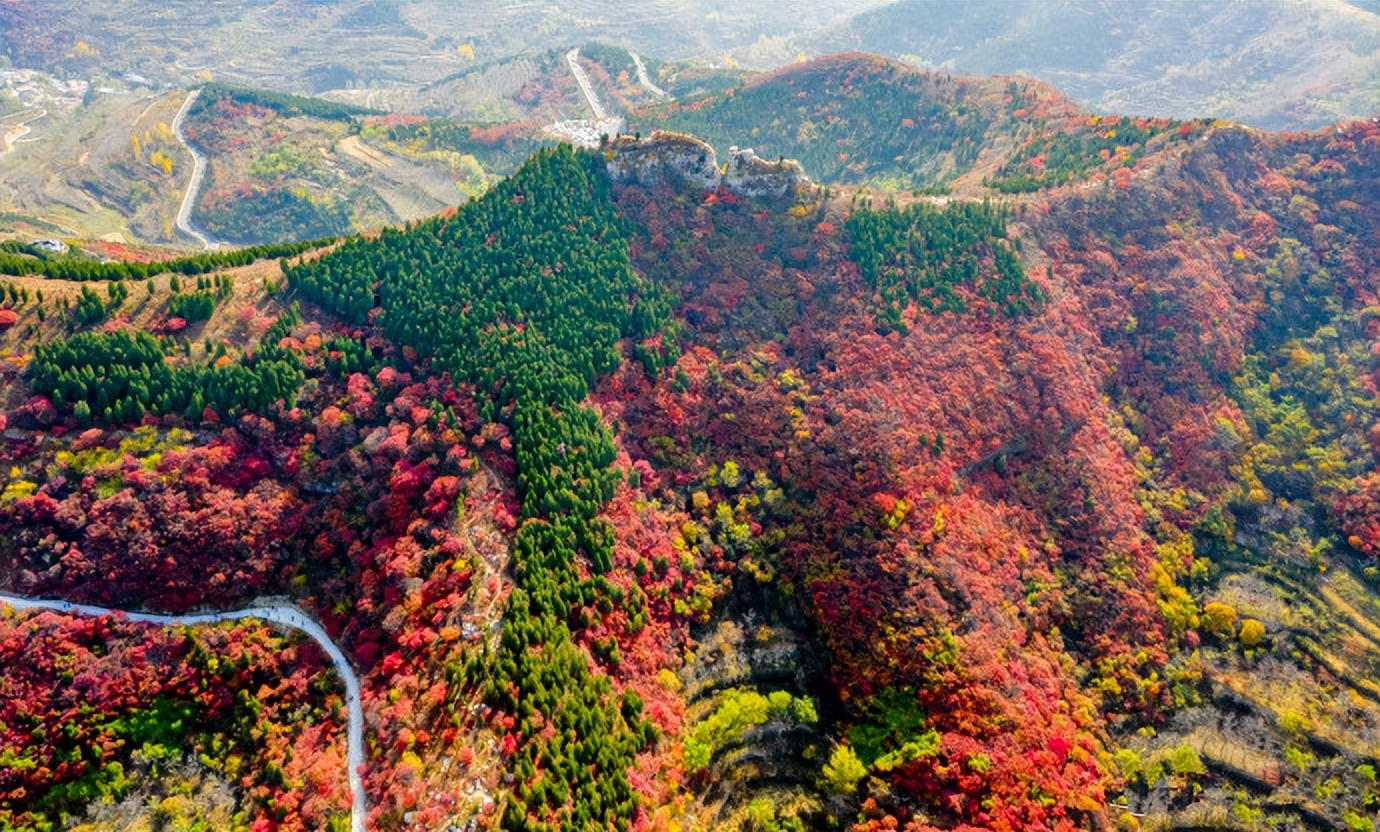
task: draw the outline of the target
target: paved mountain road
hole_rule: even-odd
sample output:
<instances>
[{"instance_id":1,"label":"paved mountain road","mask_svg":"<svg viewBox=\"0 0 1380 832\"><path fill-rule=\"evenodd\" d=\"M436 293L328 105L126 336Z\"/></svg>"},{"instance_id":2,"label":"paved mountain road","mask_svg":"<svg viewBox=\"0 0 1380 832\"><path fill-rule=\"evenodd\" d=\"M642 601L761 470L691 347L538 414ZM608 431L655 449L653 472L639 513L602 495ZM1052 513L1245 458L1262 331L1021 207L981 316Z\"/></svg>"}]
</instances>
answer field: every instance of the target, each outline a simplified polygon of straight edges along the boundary
<instances>
[{"instance_id":1,"label":"paved mountain road","mask_svg":"<svg viewBox=\"0 0 1380 832\"><path fill-rule=\"evenodd\" d=\"M172 128L177 139L192 156L194 163L192 175L175 220L177 229L198 240L206 250L216 250L220 244L194 228L190 222L190 215L206 172L206 157L188 142L182 128L183 119L202 90L198 89L191 91L173 120Z\"/></svg>"},{"instance_id":2,"label":"paved mountain road","mask_svg":"<svg viewBox=\"0 0 1380 832\"><path fill-rule=\"evenodd\" d=\"M368 809L360 773L364 763L363 740L363 724L359 680L348 660L319 623L300 608L289 604L266 604L233 611L166 615L126 611L56 600L27 598L0 591L0 603L22 610L37 609L90 616L119 615L130 621L163 626L201 625L246 619L255 619L274 623L303 633L319 644L326 653L345 684L348 718L347 722L348 782L353 797L351 811L351 832L365 832Z\"/></svg>"},{"instance_id":3,"label":"paved mountain road","mask_svg":"<svg viewBox=\"0 0 1380 832\"><path fill-rule=\"evenodd\" d=\"M579 48L574 48L567 53L566 57L572 73L581 89L584 96L594 115L595 120L604 120L609 117L599 100L588 76L583 67L579 65L578 60Z\"/></svg>"},{"instance_id":4,"label":"paved mountain road","mask_svg":"<svg viewBox=\"0 0 1380 832\"><path fill-rule=\"evenodd\" d=\"M658 97L668 99L672 97L663 89L653 83L648 75L645 65L639 56L635 53L629 52L630 56L634 63L639 79L643 86Z\"/></svg>"}]
</instances>

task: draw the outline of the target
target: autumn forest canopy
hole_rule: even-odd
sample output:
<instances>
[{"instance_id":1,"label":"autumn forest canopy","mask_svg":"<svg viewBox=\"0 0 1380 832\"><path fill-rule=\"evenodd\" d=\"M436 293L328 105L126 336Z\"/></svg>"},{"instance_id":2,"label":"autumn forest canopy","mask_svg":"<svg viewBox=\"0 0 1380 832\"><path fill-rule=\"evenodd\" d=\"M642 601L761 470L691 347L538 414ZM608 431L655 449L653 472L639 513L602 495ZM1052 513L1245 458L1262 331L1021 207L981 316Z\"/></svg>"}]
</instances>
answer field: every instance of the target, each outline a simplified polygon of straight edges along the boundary
<instances>
[{"instance_id":1,"label":"autumn forest canopy","mask_svg":"<svg viewBox=\"0 0 1380 832\"><path fill-rule=\"evenodd\" d=\"M1267 134L1224 123L1092 116L1037 82L933 76L877 59L843 55L643 111L644 138L587 149L546 147L454 210L375 232L140 264L10 246L1 252L0 587L9 593L157 612L239 608L265 596L287 598L320 622L360 676L370 829L823 830L1373 829L1380 804L1380 604L1380 126L1360 121L1309 134ZM344 686L315 642L250 619L197 628L0 607L0 829L349 829ZM208 86L196 115L204 120L260 110L347 124L370 114L312 99ZM758 178L707 185L691 176L713 151L653 128L702 133L717 145L747 133L804 166L762 161ZM419 122L386 128L420 143Z\"/></svg>"}]
</instances>

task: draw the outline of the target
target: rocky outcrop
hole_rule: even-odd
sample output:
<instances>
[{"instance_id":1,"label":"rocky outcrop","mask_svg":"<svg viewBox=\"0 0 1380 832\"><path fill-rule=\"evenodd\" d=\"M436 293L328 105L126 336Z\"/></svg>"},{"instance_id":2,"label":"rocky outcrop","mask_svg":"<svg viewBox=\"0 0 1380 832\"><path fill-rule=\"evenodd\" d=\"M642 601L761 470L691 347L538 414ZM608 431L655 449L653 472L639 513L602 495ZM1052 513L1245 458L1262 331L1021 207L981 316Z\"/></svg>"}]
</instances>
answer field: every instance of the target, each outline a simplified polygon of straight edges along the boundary
<instances>
[{"instance_id":1,"label":"rocky outcrop","mask_svg":"<svg viewBox=\"0 0 1380 832\"><path fill-rule=\"evenodd\" d=\"M785 159L772 163L757 157L753 150L734 147L730 149L730 158L723 176L723 184L734 192L753 197L779 198L796 192L800 187L809 185L810 181L798 161Z\"/></svg>"},{"instance_id":2,"label":"rocky outcrop","mask_svg":"<svg viewBox=\"0 0 1380 832\"><path fill-rule=\"evenodd\" d=\"M691 136L665 131L655 131L648 139L639 139L632 136L622 135L611 141L605 150L609 174L615 183L633 182L647 186L668 182L672 184L688 184L705 189L717 187L721 178L715 152L709 144Z\"/></svg>"},{"instance_id":3,"label":"rocky outcrop","mask_svg":"<svg viewBox=\"0 0 1380 832\"><path fill-rule=\"evenodd\" d=\"M841 806L829 805L830 797L818 787L820 768L833 746L827 726L838 705L818 695L828 689L826 654L810 640L806 624L795 611L755 587L736 588L723 617L694 631L694 648L679 672L687 725L692 726L716 713L727 690L752 690L765 696L779 691L815 699L823 723L799 723L782 714L746 728L714 749L704 776L694 783L694 800L685 807L689 825L707 829L740 829L750 827L750 807L761 798L802 821L806 829L828 829L827 818L856 814L858 807L845 800Z\"/></svg>"},{"instance_id":4,"label":"rocky outcrop","mask_svg":"<svg viewBox=\"0 0 1380 832\"><path fill-rule=\"evenodd\" d=\"M615 183L635 183L648 186L664 182L707 189L723 186L739 194L751 197L782 198L812 184L799 163L793 160L783 160L774 163L761 159L750 149L731 148L729 162L721 169L713 148L702 140L683 134L666 131L655 131L646 139L623 135L612 140L605 148L608 172Z\"/></svg>"}]
</instances>

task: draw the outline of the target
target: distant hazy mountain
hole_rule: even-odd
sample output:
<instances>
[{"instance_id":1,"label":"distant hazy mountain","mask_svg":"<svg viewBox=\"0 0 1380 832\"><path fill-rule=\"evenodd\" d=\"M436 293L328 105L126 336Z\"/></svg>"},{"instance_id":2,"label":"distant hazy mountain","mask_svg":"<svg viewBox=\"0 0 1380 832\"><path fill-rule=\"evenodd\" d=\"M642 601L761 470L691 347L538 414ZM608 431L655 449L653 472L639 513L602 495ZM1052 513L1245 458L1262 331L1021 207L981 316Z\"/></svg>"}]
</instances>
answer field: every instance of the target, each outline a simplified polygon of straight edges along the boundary
<instances>
[{"instance_id":1,"label":"distant hazy mountain","mask_svg":"<svg viewBox=\"0 0 1380 832\"><path fill-rule=\"evenodd\" d=\"M1380 2L1370 0L1188 0L1181 2L1082 0L947 0L760 2L721 0L562 0L546 3L344 0L337 2L238 0L170 5L156 0L0 0L0 52L16 65L82 76L130 74L179 86L205 78L310 95L343 88L412 89L503 58L601 40L666 60L705 58L722 65L730 55L744 66L766 70L808 55L858 50L972 74L1025 74L1054 85L1098 111L1181 117L1214 116L1271 129L1308 127L1380 114Z\"/></svg>"},{"instance_id":2,"label":"distant hazy mountain","mask_svg":"<svg viewBox=\"0 0 1380 832\"><path fill-rule=\"evenodd\" d=\"M882 4L877 0L809 0L805 2L742 3L729 0L564 0L536 3L429 0L344 0L340 2L239 0L170 4L156 0L0 0L0 51L18 66L49 70L129 72L172 84L193 83L200 72L210 72L216 79L294 93L317 93L349 86L413 86L430 83L461 70L517 54L606 40L664 58L721 57L727 50L747 46L763 38L783 39L805 35Z\"/></svg>"},{"instance_id":3,"label":"distant hazy mountain","mask_svg":"<svg viewBox=\"0 0 1380 832\"><path fill-rule=\"evenodd\" d=\"M1380 114L1380 4L1367 0L1349 3L1338 0L1189 0L1185 2L1104 2L1097 0L904 0L854 16L846 23L808 40L809 52L862 50L971 74L1027 74L1054 85L1096 110L1136 115L1221 117L1269 129L1294 129Z\"/></svg>"}]
</instances>

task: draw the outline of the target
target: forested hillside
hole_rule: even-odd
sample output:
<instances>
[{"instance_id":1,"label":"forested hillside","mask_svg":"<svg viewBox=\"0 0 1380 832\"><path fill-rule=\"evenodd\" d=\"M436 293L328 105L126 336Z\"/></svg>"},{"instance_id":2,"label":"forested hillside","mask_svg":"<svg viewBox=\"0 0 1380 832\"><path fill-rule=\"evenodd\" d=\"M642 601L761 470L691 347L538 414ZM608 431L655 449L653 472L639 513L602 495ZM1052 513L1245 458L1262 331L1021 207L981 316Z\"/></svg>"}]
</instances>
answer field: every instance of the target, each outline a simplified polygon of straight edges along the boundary
<instances>
[{"instance_id":1,"label":"forested hillside","mask_svg":"<svg viewBox=\"0 0 1380 832\"><path fill-rule=\"evenodd\" d=\"M856 56L805 66L647 116L659 125L716 125L718 141L800 154L819 187L768 165L791 189L768 200L663 175L704 146L654 137L600 150L542 149L480 197L428 219L239 268L212 259L194 292L170 276L128 286L114 267L0 286L6 396L0 422L0 589L154 611L228 607L284 595L318 618L361 676L370 828L556 830L1373 829L1380 761L1380 563L1380 205L1380 127L1364 122L1301 135L1270 135L1231 125L1094 117L1033 82L958 80ZM340 686L309 645L253 626L138 631L126 621L6 611L0 643L38 657L0 696L0 828L129 828L148 812L165 822L254 831L345 828ZM127 325L136 303L149 332Z\"/></svg>"},{"instance_id":2,"label":"forested hillside","mask_svg":"<svg viewBox=\"0 0 1380 832\"><path fill-rule=\"evenodd\" d=\"M480 390L485 416L510 428L524 521L513 540L515 590L504 612L504 635L485 687L491 704L523 718L513 765L523 777L505 811L505 828L627 829L638 813L628 774L638 753L650 747L658 730L642 718L642 699L631 689L616 697L605 674L589 667L574 640L594 627L586 606L611 602L628 620L621 628L629 637L645 626L646 595L638 589L628 594L604 577L613 564L615 527L600 515L612 498L620 475L610 468L616 455L612 433L595 412L582 406L591 382L618 366L620 339L653 337L666 322L666 304L633 271L609 201L607 181L593 156L577 156L567 147L539 154L484 199L451 216L371 240L352 240L328 256L288 271L291 285L350 319L364 316L379 293L383 332ZM603 662L618 665L617 637L598 650Z\"/></svg>"},{"instance_id":3,"label":"forested hillside","mask_svg":"<svg viewBox=\"0 0 1380 832\"><path fill-rule=\"evenodd\" d=\"M1317 128L1343 118L1369 117L1380 102L1359 78L1373 74L1380 61L1380 8L1366 0L1221 4L1196 0L1167 5L1124 6L1074 0L1011 0L994 7L985 3L951 4L938 0L904 0L859 13L850 20L798 42L823 54L845 49L862 50L966 74L981 75L1017 73L1041 79L1098 111L1148 116L1223 118L1270 130Z\"/></svg>"},{"instance_id":4,"label":"forested hillside","mask_svg":"<svg viewBox=\"0 0 1380 832\"><path fill-rule=\"evenodd\" d=\"M799 160L813 179L822 183L863 184L889 191L910 190L947 194L955 185L986 185L1006 193L1031 191L1131 165L1151 149L1201 133L1204 123L1095 116L1053 88L1026 78L983 78L927 73L896 62L854 53L834 56L757 75L722 92L703 94L639 113L631 123L637 129L665 128L699 135L723 153L732 145L754 148L764 158L783 156Z\"/></svg>"},{"instance_id":5,"label":"forested hillside","mask_svg":"<svg viewBox=\"0 0 1380 832\"><path fill-rule=\"evenodd\" d=\"M185 130L190 141L210 158L208 179L197 199L195 216L215 238L241 245L269 244L314 239L425 218L483 191L500 174L510 173L541 144L521 129L518 150L506 146L513 130L497 129L503 140L481 134L471 141L471 125L398 114L389 114L315 98L209 84L203 86L188 115Z\"/></svg>"}]
</instances>

